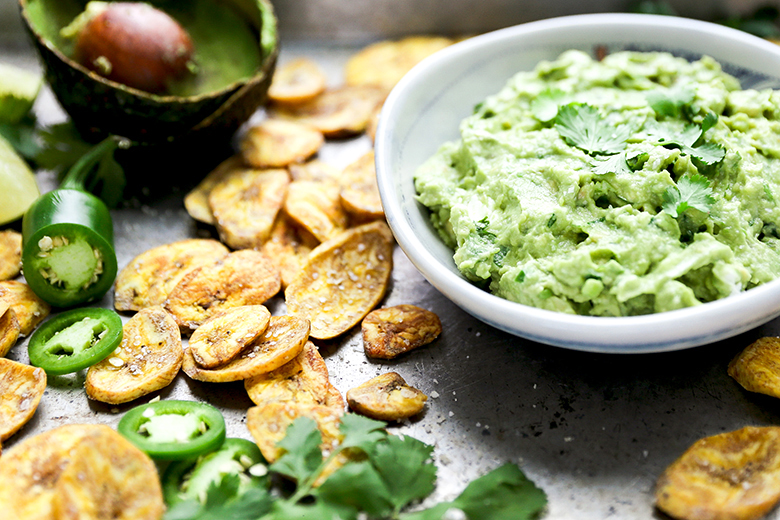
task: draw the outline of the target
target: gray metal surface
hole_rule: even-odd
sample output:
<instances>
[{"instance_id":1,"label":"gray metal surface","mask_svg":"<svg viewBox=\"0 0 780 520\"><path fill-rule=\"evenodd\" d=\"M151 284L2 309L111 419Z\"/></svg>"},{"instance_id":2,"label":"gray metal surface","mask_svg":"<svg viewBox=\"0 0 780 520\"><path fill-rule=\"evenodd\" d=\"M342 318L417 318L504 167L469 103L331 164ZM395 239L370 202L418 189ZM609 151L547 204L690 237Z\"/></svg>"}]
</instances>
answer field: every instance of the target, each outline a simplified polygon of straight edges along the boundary
<instances>
[{"instance_id":1,"label":"gray metal surface","mask_svg":"<svg viewBox=\"0 0 780 520\"><path fill-rule=\"evenodd\" d=\"M760 335L780 335L780 320L725 342L672 353L630 356L581 353L537 344L498 331L475 320L447 300L421 277L400 250L396 250L392 286L383 304L411 303L433 310L441 317L445 331L437 341L392 362L373 362L364 355L358 330L321 346L333 382L342 392L380 373L394 370L431 397L422 416L392 429L434 444L440 484L432 499L452 498L472 479L506 461L516 462L550 497L545 519L664 518L653 510L652 488L660 472L692 443L702 437L751 425L780 424L780 405L778 400L745 392L726 373L726 365L733 355ZM209 235L210 229L197 226L182 208L183 191L173 189L159 197L136 201L127 208L114 212L117 251L120 268L147 248L183 238ZM113 407L88 400L83 390L84 375L52 378L34 419L3 447L8 449L24 438L62 424L84 422L114 424L131 405ZM195 382L181 374L170 388L138 400L137 404L156 396L205 400L223 409L231 436L249 437L245 424L245 410L252 405L241 384L211 384ZM281 61L304 54L317 60L327 71L332 85L340 83L343 64L354 48L348 46L320 47L291 43L284 45ZM319 157L340 167L357 158L371 146L366 138L329 143ZM0 61L10 61L32 69L38 67L30 48L24 45L0 49ZM55 122L65 118L47 90L35 107L44 122ZM20 342L8 357L25 362L26 342ZM270 306L276 314L284 311L283 302L277 297ZM47 187L54 185L51 175L42 172L39 179ZM110 294L100 304L112 306Z\"/></svg>"}]
</instances>

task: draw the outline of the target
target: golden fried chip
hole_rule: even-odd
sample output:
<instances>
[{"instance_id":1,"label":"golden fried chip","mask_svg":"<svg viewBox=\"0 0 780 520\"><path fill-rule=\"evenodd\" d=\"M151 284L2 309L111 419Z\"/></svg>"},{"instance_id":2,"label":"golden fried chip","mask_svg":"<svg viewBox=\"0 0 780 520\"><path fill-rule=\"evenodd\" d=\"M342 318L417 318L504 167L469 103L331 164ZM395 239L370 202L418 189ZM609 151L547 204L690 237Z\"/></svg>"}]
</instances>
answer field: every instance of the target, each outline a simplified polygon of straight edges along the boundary
<instances>
[{"instance_id":1,"label":"golden fried chip","mask_svg":"<svg viewBox=\"0 0 780 520\"><path fill-rule=\"evenodd\" d=\"M338 168L317 159L315 159L299 164L292 164L288 166L293 181L305 180L314 181L324 181L338 184L340 182L341 172Z\"/></svg>"},{"instance_id":2,"label":"golden fried chip","mask_svg":"<svg viewBox=\"0 0 780 520\"><path fill-rule=\"evenodd\" d=\"M442 326L437 314L413 305L403 304L395 306L377 309L369 313L362 322L362 329L364 348L366 355L371 358L392 359L413 349L431 342L442 332Z\"/></svg>"},{"instance_id":3,"label":"golden fried chip","mask_svg":"<svg viewBox=\"0 0 780 520\"><path fill-rule=\"evenodd\" d=\"M261 252L267 256L279 271L281 278L281 287L285 289L298 274L309 253L320 243L314 236L289 218L285 212L281 211L278 215L269 239L261 246Z\"/></svg>"},{"instance_id":4,"label":"golden fried chip","mask_svg":"<svg viewBox=\"0 0 780 520\"><path fill-rule=\"evenodd\" d=\"M221 312L207 320L195 330L189 342L189 349L196 363L202 368L216 368L232 360L246 347L267 330L271 315L267 308L261 305L246 305L228 309Z\"/></svg>"},{"instance_id":5,"label":"golden fried chip","mask_svg":"<svg viewBox=\"0 0 780 520\"><path fill-rule=\"evenodd\" d=\"M280 291L281 279L279 271L270 259L260 252L252 250L243 250L230 253L215 263L194 270L181 280L171 292L165 303L165 307L183 330L194 330L211 317L229 308L247 305L261 305Z\"/></svg>"},{"instance_id":6,"label":"golden fried chip","mask_svg":"<svg viewBox=\"0 0 780 520\"><path fill-rule=\"evenodd\" d=\"M191 349L186 349L182 369L193 379L209 382L226 382L243 380L278 368L296 357L304 347L309 335L309 325L308 321L291 316L271 317L267 330L262 335L241 351L239 355L229 362L214 369L207 369L198 366L192 354Z\"/></svg>"},{"instance_id":7,"label":"golden fried chip","mask_svg":"<svg viewBox=\"0 0 780 520\"><path fill-rule=\"evenodd\" d=\"M7 306L14 311L17 320L20 328L20 335L25 336L29 335L41 321L47 317L50 312L50 306L36 295L25 283L13 280L0 281L0 309Z\"/></svg>"},{"instance_id":8,"label":"golden fried chip","mask_svg":"<svg viewBox=\"0 0 780 520\"><path fill-rule=\"evenodd\" d=\"M392 268L392 257L393 239L389 228L382 220L350 229L328 241L321 244L311 252L300 274L285 290L288 313L311 321L311 336L318 339L332 338L350 329L378 304L385 293Z\"/></svg>"},{"instance_id":9,"label":"golden fried chip","mask_svg":"<svg viewBox=\"0 0 780 520\"><path fill-rule=\"evenodd\" d=\"M273 402L306 404L332 406L343 409L344 405L343 399L338 391L329 381L328 369L317 348L313 343L307 342L304 348L296 358L277 369L245 380L244 385L250 398L255 404L263 406Z\"/></svg>"},{"instance_id":10,"label":"golden fried chip","mask_svg":"<svg viewBox=\"0 0 780 520\"><path fill-rule=\"evenodd\" d=\"M354 221L363 222L384 218L384 214L376 178L376 172L374 160L374 152L370 151L353 163L346 167L343 173L341 183L340 199L344 208L350 215Z\"/></svg>"},{"instance_id":11,"label":"golden fried chip","mask_svg":"<svg viewBox=\"0 0 780 520\"><path fill-rule=\"evenodd\" d=\"M228 254L228 249L218 241L209 239L186 239L172 243L161 245L148 250L135 257L118 275L114 294L114 306L119 311L136 311L151 306L162 305L170 293L183 277L198 267L215 262Z\"/></svg>"},{"instance_id":12,"label":"golden fried chip","mask_svg":"<svg viewBox=\"0 0 780 520\"><path fill-rule=\"evenodd\" d=\"M234 170L246 168L241 155L234 155L221 163L213 170L191 191L184 197L184 206L190 216L194 219L207 224L214 225L215 221L208 202L208 195L213 187Z\"/></svg>"},{"instance_id":13,"label":"golden fried chip","mask_svg":"<svg viewBox=\"0 0 780 520\"><path fill-rule=\"evenodd\" d=\"M728 374L747 390L780 398L780 338L772 337L765 337L759 339L750 345L731 361L728 367Z\"/></svg>"},{"instance_id":14,"label":"golden fried chip","mask_svg":"<svg viewBox=\"0 0 780 520\"><path fill-rule=\"evenodd\" d=\"M21 268L22 235L11 229L0 231L0 280L6 280L14 278L20 274Z\"/></svg>"},{"instance_id":15,"label":"golden fried chip","mask_svg":"<svg viewBox=\"0 0 780 520\"><path fill-rule=\"evenodd\" d=\"M6 359L0 357L0 441L6 440L30 420L37 408L46 387L47 378L45 372L41 369Z\"/></svg>"},{"instance_id":16,"label":"golden fried chip","mask_svg":"<svg viewBox=\"0 0 780 520\"><path fill-rule=\"evenodd\" d=\"M427 396L417 389L408 385L402 377L396 372L389 372L376 377L358 386L347 391L347 403L352 410L358 413L378 420L391 421L401 420L419 414L424 408Z\"/></svg>"},{"instance_id":17,"label":"golden fried chip","mask_svg":"<svg viewBox=\"0 0 780 520\"><path fill-rule=\"evenodd\" d=\"M403 76L424 58L454 43L449 38L433 36L411 36L397 41L382 41L369 45L351 57L347 62L345 68L345 77L347 85L372 85L380 87L388 93Z\"/></svg>"},{"instance_id":18,"label":"golden fried chip","mask_svg":"<svg viewBox=\"0 0 780 520\"><path fill-rule=\"evenodd\" d=\"M363 132L366 128L372 113L376 106L384 101L386 92L379 88L370 86L346 86L340 88L326 91L310 101L301 104L284 106L280 105L275 106L273 114L278 117L297 121L313 126L322 132L327 138L338 138L345 137Z\"/></svg>"},{"instance_id":19,"label":"golden fried chip","mask_svg":"<svg viewBox=\"0 0 780 520\"><path fill-rule=\"evenodd\" d=\"M741 429L708 437L695 442L684 454L667 468L658 480L655 493L656 504L658 508L671 516L682 520L713 519L746 520L760 518L780 500L780 427L746 427Z\"/></svg>"},{"instance_id":20,"label":"golden fried chip","mask_svg":"<svg viewBox=\"0 0 780 520\"><path fill-rule=\"evenodd\" d=\"M347 217L340 202L338 185L326 182L306 181L294 181L289 186L284 208L287 215L321 241L331 238L347 228Z\"/></svg>"},{"instance_id":21,"label":"golden fried chip","mask_svg":"<svg viewBox=\"0 0 780 520\"><path fill-rule=\"evenodd\" d=\"M234 171L214 186L209 194L209 205L212 211L217 229L222 240L233 249L239 249L259 247L269 236L276 216L283 203L290 180L288 172L282 169L243 169Z\"/></svg>"},{"instance_id":22,"label":"golden fried chip","mask_svg":"<svg viewBox=\"0 0 780 520\"><path fill-rule=\"evenodd\" d=\"M71 461L62 472L56 484L52 504L54 516L57 520L160 520L165 510L160 482L154 462L144 453L107 425L101 427L80 441L73 451Z\"/></svg>"},{"instance_id":23,"label":"golden fried chip","mask_svg":"<svg viewBox=\"0 0 780 520\"><path fill-rule=\"evenodd\" d=\"M299 163L315 155L324 143L324 137L322 133L312 126L298 122L279 119L268 119L248 129L239 144L242 156L246 163L257 168L271 168L284 167L294 163Z\"/></svg>"},{"instance_id":24,"label":"golden fried chip","mask_svg":"<svg viewBox=\"0 0 780 520\"><path fill-rule=\"evenodd\" d=\"M90 367L86 375L85 388L88 397L95 400L112 404L118 404L131 401L167 386L174 380L181 367L183 356L183 350L179 328L171 316L160 307L148 307L138 312L124 325L122 342L116 350L105 359Z\"/></svg>"},{"instance_id":25,"label":"golden fried chip","mask_svg":"<svg viewBox=\"0 0 780 520\"><path fill-rule=\"evenodd\" d=\"M56 493L56 485L61 474L73 459L73 450L85 437L106 426L90 425L65 425L26 439L3 454L0 466L0 503L3 507L2 514L4 518L30 520L51 520L55 518L52 506L53 499Z\"/></svg>"},{"instance_id":26,"label":"golden fried chip","mask_svg":"<svg viewBox=\"0 0 780 520\"><path fill-rule=\"evenodd\" d=\"M286 104L295 104L309 101L325 91L327 78L321 68L312 60L305 58L297 58L277 67L268 91L268 97L272 102Z\"/></svg>"},{"instance_id":27,"label":"golden fried chip","mask_svg":"<svg viewBox=\"0 0 780 520\"><path fill-rule=\"evenodd\" d=\"M16 316L15 311L6 303L0 303L0 357L5 356L15 344L21 333L21 328Z\"/></svg>"}]
</instances>

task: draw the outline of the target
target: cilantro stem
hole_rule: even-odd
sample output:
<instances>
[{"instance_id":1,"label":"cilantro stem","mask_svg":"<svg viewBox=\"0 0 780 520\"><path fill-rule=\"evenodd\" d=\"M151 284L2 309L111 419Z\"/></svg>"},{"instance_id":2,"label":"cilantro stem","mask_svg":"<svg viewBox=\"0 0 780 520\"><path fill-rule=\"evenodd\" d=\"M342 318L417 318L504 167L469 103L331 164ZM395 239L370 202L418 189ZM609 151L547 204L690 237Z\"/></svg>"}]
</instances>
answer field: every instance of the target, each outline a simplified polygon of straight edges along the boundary
<instances>
[{"instance_id":1,"label":"cilantro stem","mask_svg":"<svg viewBox=\"0 0 780 520\"><path fill-rule=\"evenodd\" d=\"M303 481L298 483L295 493L288 499L291 504L296 504L311 493L315 483L318 478L331 461L333 459L339 455L345 448L339 446L338 448L334 449L328 457L324 459L320 465L312 472L310 476Z\"/></svg>"}]
</instances>

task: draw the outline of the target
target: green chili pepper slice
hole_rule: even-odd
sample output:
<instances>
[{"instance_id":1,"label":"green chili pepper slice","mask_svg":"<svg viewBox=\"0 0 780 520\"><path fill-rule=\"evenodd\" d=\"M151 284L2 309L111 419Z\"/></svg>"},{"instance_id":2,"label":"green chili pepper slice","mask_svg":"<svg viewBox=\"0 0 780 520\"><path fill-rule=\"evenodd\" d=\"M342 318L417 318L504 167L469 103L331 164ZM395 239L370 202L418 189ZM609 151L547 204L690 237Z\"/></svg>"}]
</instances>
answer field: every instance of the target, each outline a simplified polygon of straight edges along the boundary
<instances>
[{"instance_id":1,"label":"green chili pepper slice","mask_svg":"<svg viewBox=\"0 0 780 520\"><path fill-rule=\"evenodd\" d=\"M41 325L31 337L28 346L29 359L32 365L43 369L48 375L61 375L76 372L92 365L102 360L115 350L121 342L123 334L122 320L118 314L110 309L98 308L79 308L59 314Z\"/></svg>"},{"instance_id":2,"label":"green chili pepper slice","mask_svg":"<svg viewBox=\"0 0 780 520\"><path fill-rule=\"evenodd\" d=\"M199 499L209 488L212 484L219 484L226 475L237 475L239 479L238 496L253 488L267 488L270 484L266 461L255 443L242 438L227 438L219 449L196 459L180 460L169 465L162 477L163 494L166 504L170 506L188 499Z\"/></svg>"},{"instance_id":3,"label":"green chili pepper slice","mask_svg":"<svg viewBox=\"0 0 780 520\"><path fill-rule=\"evenodd\" d=\"M71 168L59 188L44 194L35 201L25 213L22 224L23 245L22 258L23 269L27 283L40 298L57 307L69 307L100 298L111 288L117 272L117 262L113 244L113 225L110 213L104 202L85 189L89 175L104 156L125 145L123 138L111 137L98 144Z\"/></svg>"},{"instance_id":4,"label":"green chili pepper slice","mask_svg":"<svg viewBox=\"0 0 780 520\"><path fill-rule=\"evenodd\" d=\"M149 403L133 408L122 417L116 430L137 447L153 458L160 460L181 460L193 458L219 448L225 440L226 430L224 419L220 411L211 405L202 402L175 400L168 400Z\"/></svg>"}]
</instances>

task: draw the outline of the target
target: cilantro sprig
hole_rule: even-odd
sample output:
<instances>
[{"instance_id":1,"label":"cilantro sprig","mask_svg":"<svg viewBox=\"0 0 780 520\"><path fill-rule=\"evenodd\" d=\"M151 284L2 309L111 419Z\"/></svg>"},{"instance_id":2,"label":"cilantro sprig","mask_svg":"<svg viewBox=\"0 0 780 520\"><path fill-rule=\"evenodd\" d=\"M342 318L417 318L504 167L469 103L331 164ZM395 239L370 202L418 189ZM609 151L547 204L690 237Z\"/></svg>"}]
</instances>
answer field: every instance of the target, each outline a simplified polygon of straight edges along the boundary
<instances>
[{"instance_id":1,"label":"cilantro sprig","mask_svg":"<svg viewBox=\"0 0 780 520\"><path fill-rule=\"evenodd\" d=\"M626 148L628 139L630 135L630 128L626 125L614 125L602 118L597 108L587 104L579 103L569 103L558 108L554 127L563 138L571 145L581 149L591 155L611 155L619 153Z\"/></svg>"},{"instance_id":2,"label":"cilantro sprig","mask_svg":"<svg viewBox=\"0 0 780 520\"><path fill-rule=\"evenodd\" d=\"M679 148L682 154L691 156L707 165L713 165L721 161L725 156L725 149L717 144L709 142L703 142L703 137L706 131L713 127L717 122L718 116L710 111L704 118L701 125L694 124L686 126L682 133L678 134L674 133L663 127L658 127L651 132L658 140L661 145L668 148Z\"/></svg>"},{"instance_id":3,"label":"cilantro sprig","mask_svg":"<svg viewBox=\"0 0 780 520\"><path fill-rule=\"evenodd\" d=\"M704 213L708 214L716 200L713 196L713 191L707 178L699 174L681 177L675 186L668 187L663 194L663 202L662 207L664 211L672 217L677 218L690 208L695 209Z\"/></svg>"},{"instance_id":4,"label":"cilantro sprig","mask_svg":"<svg viewBox=\"0 0 780 520\"><path fill-rule=\"evenodd\" d=\"M296 483L294 491L283 493L260 488L239 495L238 476L229 476L211 485L202 502L194 499L177 503L166 512L163 520L214 520L227 518L243 520L291 520L295 519L340 520L355 520L366 515L373 519L404 520L439 520L450 510L461 512L469 519L492 520L530 520L537 517L546 506L547 499L545 493L528 480L516 465L507 464L471 482L457 499L415 512L403 512L406 508L428 496L435 489L436 467L431 459L433 447L411 437L390 435L385 429L385 423L347 413L341 420L340 431L343 436L342 442L325 457L320 450L321 435L314 421L303 417L297 419L289 426L285 437L278 445L284 454L269 467L270 471L290 478ZM314 484L328 465L345 450L358 454L326 478L317 488Z\"/></svg>"}]
</instances>

